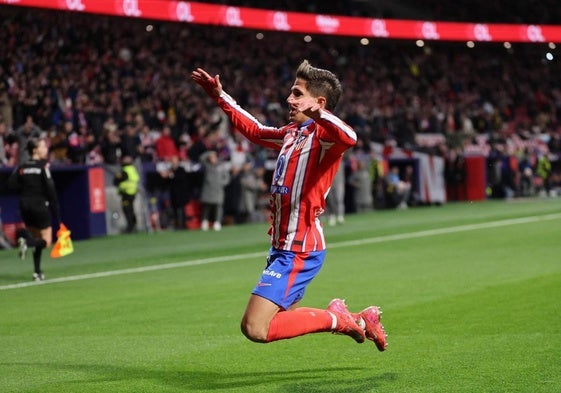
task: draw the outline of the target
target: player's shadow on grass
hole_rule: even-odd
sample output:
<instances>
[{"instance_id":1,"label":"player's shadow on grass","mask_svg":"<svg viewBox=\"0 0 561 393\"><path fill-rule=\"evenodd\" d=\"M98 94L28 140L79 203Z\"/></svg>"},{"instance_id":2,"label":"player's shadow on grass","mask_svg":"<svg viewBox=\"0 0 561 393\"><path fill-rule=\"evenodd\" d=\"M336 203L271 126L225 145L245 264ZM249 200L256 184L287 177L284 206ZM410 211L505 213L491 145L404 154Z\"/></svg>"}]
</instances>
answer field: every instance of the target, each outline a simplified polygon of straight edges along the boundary
<instances>
[{"instance_id":1,"label":"player's shadow on grass","mask_svg":"<svg viewBox=\"0 0 561 393\"><path fill-rule=\"evenodd\" d=\"M289 392L310 393L315 392L350 393L366 391L397 379L396 374L391 373L377 374L369 368L349 367L314 368L284 371L277 367L265 372L214 372L195 370L162 370L128 367L121 367L93 364L22 363L0 363L1 366L14 368L16 372L18 367L46 368L51 371L51 387L58 386L63 390L72 386L95 384L99 386L106 382L110 386L115 387L117 383L130 386L131 390L145 383L147 388L165 389L165 387L181 388L185 391L218 391L222 389L246 388L248 392L258 392L276 385L279 392Z\"/></svg>"},{"instance_id":2,"label":"player's shadow on grass","mask_svg":"<svg viewBox=\"0 0 561 393\"><path fill-rule=\"evenodd\" d=\"M285 371L277 367L272 367L270 371L263 372L209 373L192 372L189 379L191 387L202 390L215 390L225 388L254 387L254 391L258 391L269 385L278 385L279 391L304 393L319 392L347 393L356 392L364 392L385 382L390 382L396 379L396 374L375 374L365 377L372 370L367 368L349 367L314 368Z\"/></svg>"}]
</instances>

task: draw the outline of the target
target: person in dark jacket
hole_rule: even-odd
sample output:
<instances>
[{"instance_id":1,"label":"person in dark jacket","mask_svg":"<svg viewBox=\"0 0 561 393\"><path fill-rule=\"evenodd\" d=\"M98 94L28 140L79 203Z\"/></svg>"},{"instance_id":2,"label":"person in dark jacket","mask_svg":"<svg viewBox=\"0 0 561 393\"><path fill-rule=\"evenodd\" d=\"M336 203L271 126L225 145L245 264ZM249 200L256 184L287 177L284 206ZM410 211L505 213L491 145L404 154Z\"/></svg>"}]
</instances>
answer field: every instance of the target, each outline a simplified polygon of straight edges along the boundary
<instances>
[{"instance_id":1,"label":"person in dark jacket","mask_svg":"<svg viewBox=\"0 0 561 393\"><path fill-rule=\"evenodd\" d=\"M170 193L170 200L173 210L175 221L175 229L186 229L186 224L185 207L189 202L191 198L191 180L190 175L181 164L180 159L176 156L171 156L171 167L168 173Z\"/></svg>"},{"instance_id":2,"label":"person in dark jacket","mask_svg":"<svg viewBox=\"0 0 561 393\"><path fill-rule=\"evenodd\" d=\"M27 141L27 150L30 160L18 166L9 179L9 185L20 192L20 212L26 228L17 232L17 239L20 258L25 259L27 248L34 247L33 256L34 267L33 280L38 281L44 280L45 276L41 269L41 258L43 249L50 247L52 240L52 216L60 222L60 211L54 182L52 178L47 160L48 148L45 139L32 137Z\"/></svg>"}]
</instances>

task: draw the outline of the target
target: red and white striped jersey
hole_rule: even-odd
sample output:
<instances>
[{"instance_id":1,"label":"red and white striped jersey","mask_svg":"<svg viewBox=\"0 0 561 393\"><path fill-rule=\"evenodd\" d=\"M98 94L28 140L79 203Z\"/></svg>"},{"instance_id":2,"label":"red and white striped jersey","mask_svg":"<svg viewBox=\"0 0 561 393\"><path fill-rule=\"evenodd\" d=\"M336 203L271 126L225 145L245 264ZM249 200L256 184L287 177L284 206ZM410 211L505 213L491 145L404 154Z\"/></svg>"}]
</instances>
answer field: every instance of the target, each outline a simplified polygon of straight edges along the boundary
<instances>
[{"instance_id":1,"label":"red and white striped jersey","mask_svg":"<svg viewBox=\"0 0 561 393\"><path fill-rule=\"evenodd\" d=\"M272 246L278 249L300 252L320 251L326 247L322 226L319 217L324 211L326 197L345 151L356 144L356 134L352 128L330 112L322 109L320 119L302 124L291 123L280 128L264 126L257 119L242 108L224 91L216 101L233 123L234 128L255 144L274 149L279 151L271 186L271 227L269 231Z\"/></svg>"}]
</instances>

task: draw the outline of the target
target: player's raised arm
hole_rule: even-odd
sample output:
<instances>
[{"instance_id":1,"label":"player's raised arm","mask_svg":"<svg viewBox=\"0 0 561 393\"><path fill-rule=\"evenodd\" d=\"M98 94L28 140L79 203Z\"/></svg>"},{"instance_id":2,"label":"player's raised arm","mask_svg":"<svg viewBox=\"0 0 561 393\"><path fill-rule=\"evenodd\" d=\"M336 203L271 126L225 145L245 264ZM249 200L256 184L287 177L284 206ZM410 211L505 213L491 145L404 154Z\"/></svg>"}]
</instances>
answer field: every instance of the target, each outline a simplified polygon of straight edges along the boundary
<instances>
[{"instance_id":1,"label":"player's raised arm","mask_svg":"<svg viewBox=\"0 0 561 393\"><path fill-rule=\"evenodd\" d=\"M191 79L201 86L211 98L218 98L222 93L222 86L220 82L220 78L218 74L213 77L209 74L202 68L198 68L191 72Z\"/></svg>"}]
</instances>

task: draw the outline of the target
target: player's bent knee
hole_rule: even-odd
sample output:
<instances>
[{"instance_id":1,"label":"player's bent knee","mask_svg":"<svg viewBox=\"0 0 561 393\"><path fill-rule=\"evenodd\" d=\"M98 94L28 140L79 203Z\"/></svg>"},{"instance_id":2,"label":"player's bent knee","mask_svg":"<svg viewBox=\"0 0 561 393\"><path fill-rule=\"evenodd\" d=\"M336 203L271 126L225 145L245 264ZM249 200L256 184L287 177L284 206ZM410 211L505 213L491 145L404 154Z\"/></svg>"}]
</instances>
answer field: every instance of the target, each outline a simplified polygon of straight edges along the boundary
<instances>
[{"instance_id":1,"label":"player's bent knee","mask_svg":"<svg viewBox=\"0 0 561 393\"><path fill-rule=\"evenodd\" d=\"M249 323L246 321L242 321L241 326L241 330L245 337L254 342L261 343L266 343L267 341L268 328Z\"/></svg>"}]
</instances>

